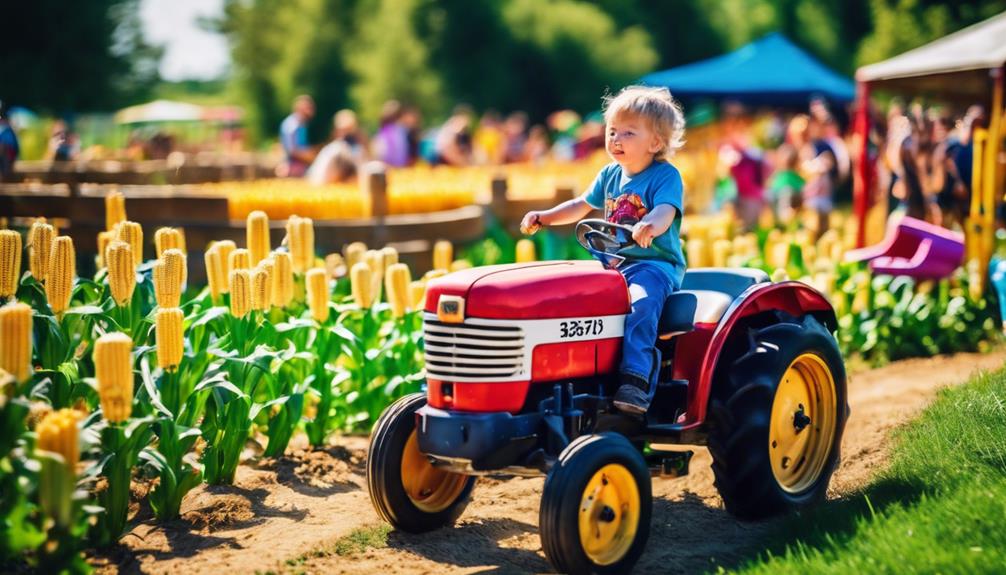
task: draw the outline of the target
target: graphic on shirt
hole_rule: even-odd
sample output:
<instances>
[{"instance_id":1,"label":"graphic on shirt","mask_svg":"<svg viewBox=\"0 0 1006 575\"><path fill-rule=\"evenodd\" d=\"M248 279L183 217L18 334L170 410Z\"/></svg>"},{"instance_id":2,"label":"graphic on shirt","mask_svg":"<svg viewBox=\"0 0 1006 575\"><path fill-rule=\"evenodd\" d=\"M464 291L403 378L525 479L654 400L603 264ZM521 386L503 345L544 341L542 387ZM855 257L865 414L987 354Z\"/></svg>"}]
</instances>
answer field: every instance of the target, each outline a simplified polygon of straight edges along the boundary
<instances>
[{"instance_id":1,"label":"graphic on shirt","mask_svg":"<svg viewBox=\"0 0 1006 575\"><path fill-rule=\"evenodd\" d=\"M608 198L605 203L605 211L607 215L607 221L614 223L628 225L633 225L642 219L648 211L644 204L642 199L638 194L630 193L625 193L615 198Z\"/></svg>"}]
</instances>

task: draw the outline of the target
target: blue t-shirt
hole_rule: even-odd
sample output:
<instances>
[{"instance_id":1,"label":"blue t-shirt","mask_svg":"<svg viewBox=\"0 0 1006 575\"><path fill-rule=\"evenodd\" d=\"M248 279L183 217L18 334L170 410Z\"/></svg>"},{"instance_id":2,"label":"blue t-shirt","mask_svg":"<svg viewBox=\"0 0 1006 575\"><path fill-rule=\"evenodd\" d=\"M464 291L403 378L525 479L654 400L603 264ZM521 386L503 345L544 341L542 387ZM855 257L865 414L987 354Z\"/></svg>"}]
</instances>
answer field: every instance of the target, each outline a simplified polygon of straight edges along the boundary
<instances>
[{"instance_id":1,"label":"blue t-shirt","mask_svg":"<svg viewBox=\"0 0 1006 575\"><path fill-rule=\"evenodd\" d=\"M292 152L296 150L308 147L307 127L296 114L291 114L282 121L280 129L280 142L287 156L287 159L291 159Z\"/></svg>"},{"instance_id":2,"label":"blue t-shirt","mask_svg":"<svg viewBox=\"0 0 1006 575\"><path fill-rule=\"evenodd\" d=\"M668 278L676 289L680 287L686 268L680 237L683 207L683 184L679 171L670 163L663 161L655 161L642 171L631 177L624 173L619 163L611 163L603 168L582 197L592 208L604 210L604 218L608 221L632 226L658 205L667 204L677 209L674 220L668 231L654 238L650 248L632 247L621 253L629 258L622 267L623 271L632 264L632 260L645 260L657 266Z\"/></svg>"}]
</instances>

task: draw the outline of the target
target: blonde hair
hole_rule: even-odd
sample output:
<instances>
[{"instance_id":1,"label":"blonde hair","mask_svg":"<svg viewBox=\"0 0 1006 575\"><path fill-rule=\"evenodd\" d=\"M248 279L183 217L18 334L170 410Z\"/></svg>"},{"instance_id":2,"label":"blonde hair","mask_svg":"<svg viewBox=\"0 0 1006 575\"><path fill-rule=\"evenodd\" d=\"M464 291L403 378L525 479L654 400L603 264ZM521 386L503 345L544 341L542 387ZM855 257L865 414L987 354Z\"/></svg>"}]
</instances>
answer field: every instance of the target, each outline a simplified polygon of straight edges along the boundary
<instances>
[{"instance_id":1,"label":"blonde hair","mask_svg":"<svg viewBox=\"0 0 1006 575\"><path fill-rule=\"evenodd\" d=\"M680 103L675 100L667 88L650 87L635 85L623 88L617 95L604 97L604 117L606 125L619 115L628 114L644 118L651 124L651 128L659 137L664 146L653 157L657 160L668 160L684 145L685 117Z\"/></svg>"}]
</instances>

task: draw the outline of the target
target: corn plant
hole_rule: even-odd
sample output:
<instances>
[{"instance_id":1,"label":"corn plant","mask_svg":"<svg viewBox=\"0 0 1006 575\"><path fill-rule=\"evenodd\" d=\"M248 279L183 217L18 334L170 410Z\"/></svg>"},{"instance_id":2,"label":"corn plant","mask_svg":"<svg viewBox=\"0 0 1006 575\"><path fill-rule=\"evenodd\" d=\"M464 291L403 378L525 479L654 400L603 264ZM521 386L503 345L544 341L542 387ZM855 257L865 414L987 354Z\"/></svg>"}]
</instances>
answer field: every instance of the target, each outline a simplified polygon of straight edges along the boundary
<instances>
[{"instance_id":1,"label":"corn plant","mask_svg":"<svg viewBox=\"0 0 1006 575\"><path fill-rule=\"evenodd\" d=\"M0 517L5 518L0 523L0 564L11 562L21 554L39 547L45 540L45 534L32 519L36 509L29 497L29 487L37 482L37 477L26 461L24 437L27 431L26 419L31 406L25 397L17 395L17 382L11 373L0 370Z\"/></svg>"},{"instance_id":2,"label":"corn plant","mask_svg":"<svg viewBox=\"0 0 1006 575\"><path fill-rule=\"evenodd\" d=\"M98 496L104 510L96 527L96 540L105 546L114 543L125 531L126 527L132 470L138 460L140 453L151 440L150 418L130 419L133 406L133 394L134 378L132 353L133 341L125 333L113 332L101 336L95 344L94 355L95 372L102 412L106 425L100 428L101 459L96 463L94 471L106 479L107 487Z\"/></svg>"},{"instance_id":3,"label":"corn plant","mask_svg":"<svg viewBox=\"0 0 1006 575\"><path fill-rule=\"evenodd\" d=\"M88 526L86 517L83 512L86 494L76 489L76 467L79 460L78 427L79 413L69 409L61 409L46 416L36 428L37 442L34 458L38 463L37 487L39 508L44 519L42 529L46 543L38 547L35 567L42 573L86 573L91 572L80 552ZM29 530L29 538L38 536Z\"/></svg>"}]
</instances>

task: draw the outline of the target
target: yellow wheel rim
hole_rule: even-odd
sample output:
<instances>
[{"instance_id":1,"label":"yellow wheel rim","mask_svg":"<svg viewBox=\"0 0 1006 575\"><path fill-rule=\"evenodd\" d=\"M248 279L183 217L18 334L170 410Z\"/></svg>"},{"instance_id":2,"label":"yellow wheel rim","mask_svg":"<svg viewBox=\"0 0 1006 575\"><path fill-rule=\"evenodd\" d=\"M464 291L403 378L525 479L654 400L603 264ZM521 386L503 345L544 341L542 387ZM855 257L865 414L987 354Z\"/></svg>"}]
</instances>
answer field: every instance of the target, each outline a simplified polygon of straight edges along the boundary
<instances>
[{"instance_id":1,"label":"yellow wheel rim","mask_svg":"<svg viewBox=\"0 0 1006 575\"><path fill-rule=\"evenodd\" d=\"M579 531L581 544L586 555L597 565L610 565L624 557L634 541L639 522L641 502L638 487L632 475L627 468L619 464L608 464L595 473L588 483L583 493L579 510Z\"/></svg>"},{"instance_id":2,"label":"yellow wheel rim","mask_svg":"<svg viewBox=\"0 0 1006 575\"><path fill-rule=\"evenodd\" d=\"M404 448L401 467L402 484L408 497L417 508L428 513L437 513L449 507L463 491L468 477L462 474L450 472L434 467L427 458L419 450L416 432L413 430Z\"/></svg>"},{"instance_id":3,"label":"yellow wheel rim","mask_svg":"<svg viewBox=\"0 0 1006 575\"><path fill-rule=\"evenodd\" d=\"M796 358L787 369L779 385L773 402L769 436L769 452L773 474L782 489L790 493L800 493L815 483L820 476L828 460L836 429L837 417L837 399L834 379L830 370L822 358L812 353L806 353Z\"/></svg>"}]
</instances>

